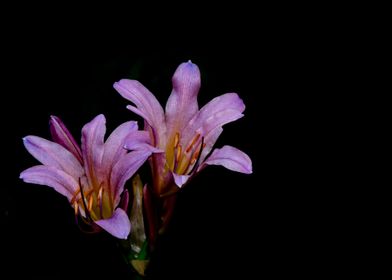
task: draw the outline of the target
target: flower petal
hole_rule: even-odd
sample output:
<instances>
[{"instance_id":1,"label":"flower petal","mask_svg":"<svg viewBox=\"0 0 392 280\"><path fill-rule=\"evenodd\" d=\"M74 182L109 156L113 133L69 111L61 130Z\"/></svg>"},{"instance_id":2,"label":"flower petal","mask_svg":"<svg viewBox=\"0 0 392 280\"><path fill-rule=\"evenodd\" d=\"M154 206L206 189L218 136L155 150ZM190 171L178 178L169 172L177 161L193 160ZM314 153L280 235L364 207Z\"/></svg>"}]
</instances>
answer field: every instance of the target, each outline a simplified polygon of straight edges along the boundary
<instances>
[{"instance_id":1,"label":"flower petal","mask_svg":"<svg viewBox=\"0 0 392 280\"><path fill-rule=\"evenodd\" d=\"M190 128L201 133L202 135L206 135L213 130L226 124L233 121L237 120L243 116L242 112L245 110L245 106L241 98L235 93L228 93L217 97L213 99L204 106L203 106L199 112L190 122Z\"/></svg>"},{"instance_id":2,"label":"flower petal","mask_svg":"<svg viewBox=\"0 0 392 280\"><path fill-rule=\"evenodd\" d=\"M50 129L51 134L54 141L62 146L72 153L79 161L81 164L83 161L81 151L79 146L72 135L61 120L57 117L55 116L51 116L50 119L49 123Z\"/></svg>"},{"instance_id":3,"label":"flower petal","mask_svg":"<svg viewBox=\"0 0 392 280\"><path fill-rule=\"evenodd\" d=\"M121 239L127 239L131 229L131 224L128 216L124 210L120 208L117 208L114 212L111 218L95 221L96 224L115 237Z\"/></svg>"},{"instance_id":4,"label":"flower petal","mask_svg":"<svg viewBox=\"0 0 392 280\"><path fill-rule=\"evenodd\" d=\"M190 177L190 175L180 175L173 172L172 173L174 180L175 184L180 188L187 182Z\"/></svg>"},{"instance_id":5,"label":"flower petal","mask_svg":"<svg viewBox=\"0 0 392 280\"><path fill-rule=\"evenodd\" d=\"M101 166L104 149L104 137L106 130L106 121L104 115L101 114L96 117L90 122L85 125L82 130L82 152L84 163L85 170L87 175L90 186L94 187L94 186L98 187L105 176L105 170L101 170Z\"/></svg>"},{"instance_id":6,"label":"flower petal","mask_svg":"<svg viewBox=\"0 0 392 280\"><path fill-rule=\"evenodd\" d=\"M183 130L193 116L197 113L198 109L197 96L201 85L200 72L198 66L189 61L185 63L180 64L174 74L172 80L173 86L173 90L168 99L165 110L168 133L168 135L175 135L175 133Z\"/></svg>"},{"instance_id":7,"label":"flower petal","mask_svg":"<svg viewBox=\"0 0 392 280\"><path fill-rule=\"evenodd\" d=\"M116 207L120 200L120 196L123 191L125 182L134 175L137 170L141 167L151 154L151 152L145 151L133 151L124 156L120 161L115 164L112 170L110 178L110 184L112 187L114 202L114 207Z\"/></svg>"},{"instance_id":8,"label":"flower petal","mask_svg":"<svg viewBox=\"0 0 392 280\"><path fill-rule=\"evenodd\" d=\"M135 80L122 79L118 82L114 83L114 87L120 94L122 96L136 105L136 107L132 106L127 106L127 108L144 118L157 132L158 136L163 135L165 129L164 124L165 117L163 109L153 94L139 82Z\"/></svg>"},{"instance_id":9,"label":"flower petal","mask_svg":"<svg viewBox=\"0 0 392 280\"><path fill-rule=\"evenodd\" d=\"M215 149L211 155L207 159L203 164L212 165L221 165L231 170L247 174L252 174L252 164L251 160L248 155L238 149L231 146L224 146L220 149Z\"/></svg>"},{"instance_id":10,"label":"flower petal","mask_svg":"<svg viewBox=\"0 0 392 280\"><path fill-rule=\"evenodd\" d=\"M74 194L79 188L78 183L73 177L63 171L51 166L38 165L27 169L20 174L20 179L27 183L38 184L48 186L54 189L59 193L67 197L69 201L73 198Z\"/></svg>"},{"instance_id":11,"label":"flower petal","mask_svg":"<svg viewBox=\"0 0 392 280\"><path fill-rule=\"evenodd\" d=\"M102 159L102 168L109 171L108 174L110 174L110 170L119 158L127 153L126 149L124 149L124 144L127 137L130 133L138 129L137 121L129 121L122 124L115 129L110 135L106 141L104 145L104 151Z\"/></svg>"},{"instance_id":12,"label":"flower petal","mask_svg":"<svg viewBox=\"0 0 392 280\"><path fill-rule=\"evenodd\" d=\"M129 133L125 141L124 148L128 150L143 150L148 151L152 153L156 153L163 152L163 151L156 148L151 145L151 140L150 133L147 131L134 131L130 133Z\"/></svg>"},{"instance_id":13,"label":"flower petal","mask_svg":"<svg viewBox=\"0 0 392 280\"><path fill-rule=\"evenodd\" d=\"M80 163L71 152L66 149L62 146L58 144L40 137L34 136L28 136L23 139L24 145L30 154L34 157L44 165L47 166L51 166L55 168L63 171L67 173L76 179L82 176L84 172L82 167Z\"/></svg>"}]
</instances>

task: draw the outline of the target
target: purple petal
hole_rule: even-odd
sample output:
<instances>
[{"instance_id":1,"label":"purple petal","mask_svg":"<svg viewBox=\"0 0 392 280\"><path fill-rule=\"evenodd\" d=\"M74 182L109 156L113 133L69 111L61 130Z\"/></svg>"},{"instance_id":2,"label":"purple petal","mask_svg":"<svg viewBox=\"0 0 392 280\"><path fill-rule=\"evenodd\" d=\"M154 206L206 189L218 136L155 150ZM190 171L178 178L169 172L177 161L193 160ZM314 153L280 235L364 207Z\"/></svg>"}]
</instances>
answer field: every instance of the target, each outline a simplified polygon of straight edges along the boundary
<instances>
[{"instance_id":1,"label":"purple petal","mask_svg":"<svg viewBox=\"0 0 392 280\"><path fill-rule=\"evenodd\" d=\"M165 118L163 109L153 94L139 82L135 80L122 79L118 82L114 83L114 87L120 94L122 96L136 105L136 107L132 106L127 106L128 109L141 116L156 130L159 135L162 135L165 129L164 126L164 122Z\"/></svg>"},{"instance_id":2,"label":"purple petal","mask_svg":"<svg viewBox=\"0 0 392 280\"><path fill-rule=\"evenodd\" d=\"M80 163L71 152L66 149L62 146L56 143L52 142L40 137L34 136L28 136L23 139L24 145L30 154L43 164L46 166L51 166L67 173L76 179L82 176L84 172L82 167Z\"/></svg>"},{"instance_id":3,"label":"purple petal","mask_svg":"<svg viewBox=\"0 0 392 280\"><path fill-rule=\"evenodd\" d=\"M143 151L133 151L124 156L120 161L115 164L112 170L110 178L110 184L113 188L114 206L115 207L117 206L120 200L120 196L123 191L125 182L134 175L137 170L141 167L151 154L151 152Z\"/></svg>"},{"instance_id":4,"label":"purple petal","mask_svg":"<svg viewBox=\"0 0 392 280\"><path fill-rule=\"evenodd\" d=\"M173 172L172 173L174 180L175 184L179 187L181 188L188 180L190 177L190 175L180 175Z\"/></svg>"},{"instance_id":5,"label":"purple petal","mask_svg":"<svg viewBox=\"0 0 392 280\"><path fill-rule=\"evenodd\" d=\"M167 123L168 135L175 135L175 133L183 130L193 116L197 113L198 109L197 96L201 85L200 72L198 66L189 61L185 63L180 64L174 74L172 80L173 86L173 90L168 99L165 110L166 112L166 121Z\"/></svg>"},{"instance_id":6,"label":"purple petal","mask_svg":"<svg viewBox=\"0 0 392 280\"><path fill-rule=\"evenodd\" d=\"M90 122L85 125L82 130L82 152L84 163L85 170L87 175L90 186L94 186L98 187L105 176L105 170L101 170L101 166L102 158L104 150L104 137L106 130L105 122L106 123L105 117L101 114L96 117Z\"/></svg>"},{"instance_id":7,"label":"purple petal","mask_svg":"<svg viewBox=\"0 0 392 280\"><path fill-rule=\"evenodd\" d=\"M102 168L109 171L108 173L110 174L110 170L120 157L126 154L128 152L124 148L124 144L127 137L130 133L138 129L137 122L133 121L129 121L122 124L115 129L110 135L106 141L104 145L104 152L102 160Z\"/></svg>"},{"instance_id":8,"label":"purple petal","mask_svg":"<svg viewBox=\"0 0 392 280\"><path fill-rule=\"evenodd\" d=\"M150 132L146 131L134 131L130 133L129 133L125 141L124 148L128 150L143 150L148 151L152 153L156 153L163 152L163 151L156 148L151 145L151 141Z\"/></svg>"},{"instance_id":9,"label":"purple petal","mask_svg":"<svg viewBox=\"0 0 392 280\"><path fill-rule=\"evenodd\" d=\"M83 161L81 151L79 146L72 135L61 120L57 117L55 116L51 116L49 121L50 129L51 134L54 141L62 146L72 153L79 161L81 164Z\"/></svg>"},{"instance_id":10,"label":"purple petal","mask_svg":"<svg viewBox=\"0 0 392 280\"><path fill-rule=\"evenodd\" d=\"M119 208L117 208L114 212L112 217L111 218L95 221L95 223L101 227L103 229L115 237L121 239L127 239L131 229L131 224L129 219L128 216L125 211Z\"/></svg>"},{"instance_id":11,"label":"purple petal","mask_svg":"<svg viewBox=\"0 0 392 280\"><path fill-rule=\"evenodd\" d=\"M61 194L67 197L70 202L74 194L79 187L77 182L74 178L63 171L62 171L51 166L38 165L30 168L24 171L20 175L20 179L27 183L38 184L47 186L51 187Z\"/></svg>"},{"instance_id":12,"label":"purple petal","mask_svg":"<svg viewBox=\"0 0 392 280\"><path fill-rule=\"evenodd\" d=\"M205 157L211 150L222 131L222 126L227 123L234 121L242 117L245 106L243 102L236 93L227 93L213 99L202 108L199 112L190 122L183 132L181 143L181 145L188 146L191 142L195 135L199 134L204 137L204 142L206 146L203 151L201 159L204 159ZM200 144L201 138L200 137L197 145Z\"/></svg>"},{"instance_id":13,"label":"purple petal","mask_svg":"<svg viewBox=\"0 0 392 280\"><path fill-rule=\"evenodd\" d=\"M238 149L231 146L224 146L220 149L215 149L211 155L207 159L203 164L212 165L221 165L231 170L243 173L250 174L252 173L252 164L251 160L248 155Z\"/></svg>"},{"instance_id":14,"label":"purple petal","mask_svg":"<svg viewBox=\"0 0 392 280\"><path fill-rule=\"evenodd\" d=\"M245 110L245 106L243 102L236 93L228 93L217 97L213 99L204 106L201 109L197 116L191 120L190 125L195 131L199 131L202 135L206 135L213 130L219 127L222 127L223 125L236 120L243 116L242 112Z\"/></svg>"}]
</instances>

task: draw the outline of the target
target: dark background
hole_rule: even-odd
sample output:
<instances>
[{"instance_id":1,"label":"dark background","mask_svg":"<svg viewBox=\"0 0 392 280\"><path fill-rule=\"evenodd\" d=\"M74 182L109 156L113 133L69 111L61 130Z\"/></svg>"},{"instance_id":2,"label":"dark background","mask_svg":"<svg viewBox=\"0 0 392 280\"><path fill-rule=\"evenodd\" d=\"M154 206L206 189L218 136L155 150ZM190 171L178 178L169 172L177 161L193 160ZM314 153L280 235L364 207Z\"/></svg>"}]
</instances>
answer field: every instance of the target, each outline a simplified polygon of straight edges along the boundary
<instances>
[{"instance_id":1,"label":"dark background","mask_svg":"<svg viewBox=\"0 0 392 280\"><path fill-rule=\"evenodd\" d=\"M31 134L49 138L48 120L51 114L59 116L78 140L83 125L101 112L106 115L108 132L124 121L138 118L124 107L128 104L111 86L122 77L140 80L164 104L171 91L171 76L179 64L190 59L200 67L203 82L198 103L203 105L214 97L227 92L237 92L246 104L245 117L224 127L224 131L216 146L232 145L246 152L253 160L253 175L245 175L228 171L221 167L208 167L180 193L175 215L170 228L153 257L150 271L151 279L188 279L192 277L217 279L232 276L245 280L255 274L264 277L326 275L342 265L341 260L329 256L339 229L330 226L339 201L329 199L335 192L330 183L330 175L338 171L324 161L335 139L326 132L328 118L333 118L334 112L325 115L330 99L331 83L340 76L331 70L338 46L319 34L326 34L324 26L288 13L283 15L277 10L273 16L264 11L260 14L251 14L240 26L238 18L230 16L214 25L202 28L200 24L188 23L186 14L162 27L159 22L150 29L146 19L125 18L120 22L96 15L93 21L80 22L66 16L60 24L55 13L39 19L34 17L7 31L3 54L7 74L3 86L2 119L6 144L3 149L6 165L2 195L2 242L3 264L14 277L25 274L34 277L83 277L99 278L109 274L114 279L130 275L129 269L123 262L113 239L105 233L91 236L81 233L74 223L73 211L65 199L48 187L26 184L17 179L20 172L37 163L23 148L21 137ZM192 21L203 20L203 16L199 15Z\"/></svg>"}]
</instances>

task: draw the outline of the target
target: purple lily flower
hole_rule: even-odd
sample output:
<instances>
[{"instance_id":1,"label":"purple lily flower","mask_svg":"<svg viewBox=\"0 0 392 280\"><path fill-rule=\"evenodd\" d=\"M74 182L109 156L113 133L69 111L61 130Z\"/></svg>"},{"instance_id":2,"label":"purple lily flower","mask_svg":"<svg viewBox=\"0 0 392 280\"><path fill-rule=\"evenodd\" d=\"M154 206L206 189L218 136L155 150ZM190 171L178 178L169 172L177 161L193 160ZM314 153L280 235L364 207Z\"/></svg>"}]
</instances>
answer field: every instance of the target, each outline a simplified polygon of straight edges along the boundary
<instances>
[{"instance_id":1,"label":"purple lily flower","mask_svg":"<svg viewBox=\"0 0 392 280\"><path fill-rule=\"evenodd\" d=\"M252 173L252 166L251 159L243 152L231 146L224 146L220 149L212 149L222 131L223 125L241 118L246 106L236 93L227 93L213 99L200 109L198 105L197 98L200 87L200 72L198 66L189 61L179 65L172 79L173 89L166 104L165 111L151 92L137 81L124 79L114 84L114 88L125 98L135 104L127 106L127 108L145 119L145 131L133 133L126 142L125 147L130 149L144 145L152 145L155 149L152 155L151 162L154 180L154 189L157 194L162 195L178 189L172 187L174 182L178 187L182 187L192 176L208 165L221 165L231 170L248 174Z\"/></svg>"},{"instance_id":2,"label":"purple lily flower","mask_svg":"<svg viewBox=\"0 0 392 280\"><path fill-rule=\"evenodd\" d=\"M119 206L125 183L139 168L151 154L147 151L135 151L129 152L123 148L125 140L128 134L138 130L136 121L130 121L122 124L114 130L104 143L104 137L106 130L106 121L104 115L99 115L83 127L82 131L81 148L60 119L54 116L50 117L50 129L54 142L35 136L28 136L23 139L26 150L43 164L29 168L21 173L20 177L24 182L45 185L53 188L59 193L66 197L75 211L76 218L80 215L82 220L94 230L104 229L117 238L126 239L130 232L131 226L127 213ZM128 201L128 193L124 191L123 201Z\"/></svg>"}]
</instances>

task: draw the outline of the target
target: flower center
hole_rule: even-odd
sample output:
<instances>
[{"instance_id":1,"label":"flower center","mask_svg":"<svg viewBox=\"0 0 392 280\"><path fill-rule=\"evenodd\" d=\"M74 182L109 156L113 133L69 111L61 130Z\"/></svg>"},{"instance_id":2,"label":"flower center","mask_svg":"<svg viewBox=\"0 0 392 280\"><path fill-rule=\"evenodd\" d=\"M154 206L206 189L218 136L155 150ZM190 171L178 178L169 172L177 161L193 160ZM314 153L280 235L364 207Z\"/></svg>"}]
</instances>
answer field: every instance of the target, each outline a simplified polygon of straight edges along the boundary
<instances>
[{"instance_id":1,"label":"flower center","mask_svg":"<svg viewBox=\"0 0 392 280\"><path fill-rule=\"evenodd\" d=\"M177 132L175 135L172 150L174 156L171 163L171 170L178 174L185 174L189 175L194 172L198 164L202 151L206 144L204 142L204 137L201 137L201 133L197 133L186 146L185 150L180 143L180 133Z\"/></svg>"},{"instance_id":2,"label":"flower center","mask_svg":"<svg viewBox=\"0 0 392 280\"><path fill-rule=\"evenodd\" d=\"M105 218L104 217L104 206L103 199L104 189L101 185L97 192L95 188L91 188L86 191L82 185L80 177L79 180L79 189L75 191L70 203L73 207L75 212L75 216L79 216L78 215L82 209L85 213L85 217L89 222Z\"/></svg>"}]
</instances>

